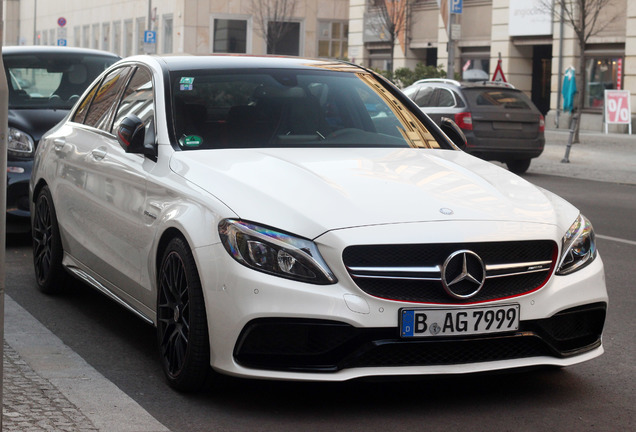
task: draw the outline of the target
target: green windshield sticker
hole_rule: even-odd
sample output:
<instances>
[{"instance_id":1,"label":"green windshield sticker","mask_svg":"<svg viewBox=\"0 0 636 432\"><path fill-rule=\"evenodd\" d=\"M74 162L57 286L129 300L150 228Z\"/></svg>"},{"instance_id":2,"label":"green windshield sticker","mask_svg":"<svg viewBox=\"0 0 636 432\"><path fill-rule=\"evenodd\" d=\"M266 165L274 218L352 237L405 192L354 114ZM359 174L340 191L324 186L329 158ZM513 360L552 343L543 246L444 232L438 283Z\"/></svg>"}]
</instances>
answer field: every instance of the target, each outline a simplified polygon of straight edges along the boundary
<instances>
[{"instance_id":1,"label":"green windshield sticker","mask_svg":"<svg viewBox=\"0 0 636 432\"><path fill-rule=\"evenodd\" d=\"M198 147L202 145L203 139L200 137L195 135L192 135L182 138L183 145L185 147Z\"/></svg>"},{"instance_id":2,"label":"green windshield sticker","mask_svg":"<svg viewBox=\"0 0 636 432\"><path fill-rule=\"evenodd\" d=\"M193 90L193 87L194 77L182 77L180 80L180 90L184 91L188 91Z\"/></svg>"}]
</instances>

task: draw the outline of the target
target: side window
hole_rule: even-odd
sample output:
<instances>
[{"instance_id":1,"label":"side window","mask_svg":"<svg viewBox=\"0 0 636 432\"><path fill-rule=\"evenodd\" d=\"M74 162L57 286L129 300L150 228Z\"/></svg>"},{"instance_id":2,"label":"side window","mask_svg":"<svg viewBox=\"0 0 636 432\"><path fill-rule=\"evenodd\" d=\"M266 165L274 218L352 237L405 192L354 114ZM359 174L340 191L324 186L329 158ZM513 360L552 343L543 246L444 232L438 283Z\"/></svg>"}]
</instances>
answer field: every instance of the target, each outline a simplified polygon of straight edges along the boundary
<instances>
[{"instance_id":1,"label":"side window","mask_svg":"<svg viewBox=\"0 0 636 432\"><path fill-rule=\"evenodd\" d=\"M456 107L460 108L464 108L466 106L463 100L459 95L457 92L453 91L453 94L455 98L456 103Z\"/></svg>"},{"instance_id":2,"label":"side window","mask_svg":"<svg viewBox=\"0 0 636 432\"><path fill-rule=\"evenodd\" d=\"M438 89L438 101L437 106L442 107L454 107L455 105L455 101L451 91L448 90L443 88L439 88L441 89Z\"/></svg>"},{"instance_id":3,"label":"side window","mask_svg":"<svg viewBox=\"0 0 636 432\"><path fill-rule=\"evenodd\" d=\"M127 80L130 70L131 69L127 67L115 69L104 78L91 103L83 123L90 126L106 131L110 131L113 113L120 95L121 91Z\"/></svg>"},{"instance_id":4,"label":"side window","mask_svg":"<svg viewBox=\"0 0 636 432\"><path fill-rule=\"evenodd\" d=\"M115 120L113 126L113 131L116 131L119 125L126 116L130 114L134 114L142 120L147 130L154 126L153 120L154 118L154 101L152 79L150 72L142 68L138 68L134 73L129 83L124 92L123 98L115 116Z\"/></svg>"},{"instance_id":5,"label":"side window","mask_svg":"<svg viewBox=\"0 0 636 432\"><path fill-rule=\"evenodd\" d=\"M414 100L418 106L423 107L428 107L435 106L434 103L435 103L434 99L435 87L421 87L417 95Z\"/></svg>"},{"instance_id":6,"label":"side window","mask_svg":"<svg viewBox=\"0 0 636 432\"><path fill-rule=\"evenodd\" d=\"M72 118L72 121L79 123L83 123L84 119L89 107L91 102L95 95L99 86L99 82L92 87L92 88L85 98L81 101L77 109Z\"/></svg>"}]
</instances>

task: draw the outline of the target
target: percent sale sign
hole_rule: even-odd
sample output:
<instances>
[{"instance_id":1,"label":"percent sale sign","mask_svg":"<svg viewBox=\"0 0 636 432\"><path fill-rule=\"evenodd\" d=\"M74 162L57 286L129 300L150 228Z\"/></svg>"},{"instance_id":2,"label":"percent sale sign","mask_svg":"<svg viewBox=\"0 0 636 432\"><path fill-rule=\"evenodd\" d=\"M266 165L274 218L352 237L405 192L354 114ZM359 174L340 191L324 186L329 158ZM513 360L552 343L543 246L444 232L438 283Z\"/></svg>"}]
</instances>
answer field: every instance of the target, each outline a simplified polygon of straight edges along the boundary
<instances>
[{"instance_id":1,"label":"percent sale sign","mask_svg":"<svg viewBox=\"0 0 636 432\"><path fill-rule=\"evenodd\" d=\"M605 128L607 134L607 124L628 124L630 127L630 135L631 133L631 119L630 92L627 90L605 90Z\"/></svg>"}]
</instances>

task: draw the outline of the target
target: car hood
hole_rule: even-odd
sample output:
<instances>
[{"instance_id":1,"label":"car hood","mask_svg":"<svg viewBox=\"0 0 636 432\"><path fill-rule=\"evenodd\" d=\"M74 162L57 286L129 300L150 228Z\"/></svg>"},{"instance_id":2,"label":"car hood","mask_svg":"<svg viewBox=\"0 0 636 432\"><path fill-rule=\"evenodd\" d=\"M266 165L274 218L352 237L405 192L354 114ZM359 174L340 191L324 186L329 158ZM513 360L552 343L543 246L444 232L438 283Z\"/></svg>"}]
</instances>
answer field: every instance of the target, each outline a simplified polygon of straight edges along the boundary
<instances>
[{"instance_id":1,"label":"car hood","mask_svg":"<svg viewBox=\"0 0 636 432\"><path fill-rule=\"evenodd\" d=\"M63 109L9 109L8 116L8 126L17 128L29 134L37 144L44 133L51 129L57 124L68 114L69 110Z\"/></svg>"},{"instance_id":2,"label":"car hood","mask_svg":"<svg viewBox=\"0 0 636 432\"><path fill-rule=\"evenodd\" d=\"M245 149L186 151L175 153L171 161L172 170L216 197L232 210L237 217L312 238L330 230L371 225L455 220L470 221L511 221L560 225L564 233L579 212L564 201L502 168L459 151L449 150L341 148L335 149L288 149ZM559 224L559 213L569 221L568 225Z\"/></svg>"}]
</instances>

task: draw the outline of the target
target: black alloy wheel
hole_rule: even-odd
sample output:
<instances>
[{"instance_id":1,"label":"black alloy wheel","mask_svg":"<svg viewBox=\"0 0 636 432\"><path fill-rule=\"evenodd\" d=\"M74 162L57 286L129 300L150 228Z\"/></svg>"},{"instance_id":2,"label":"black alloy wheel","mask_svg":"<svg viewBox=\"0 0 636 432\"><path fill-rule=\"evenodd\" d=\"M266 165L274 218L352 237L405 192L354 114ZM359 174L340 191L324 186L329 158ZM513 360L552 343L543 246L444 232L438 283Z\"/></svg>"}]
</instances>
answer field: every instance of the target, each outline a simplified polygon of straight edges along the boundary
<instances>
[{"instance_id":1,"label":"black alloy wheel","mask_svg":"<svg viewBox=\"0 0 636 432\"><path fill-rule=\"evenodd\" d=\"M57 293L63 288L68 276L62 265L63 251L55 210L49 188L45 185L38 194L35 203L32 219L33 258L35 274L38 287L42 292L50 294Z\"/></svg>"},{"instance_id":2,"label":"black alloy wheel","mask_svg":"<svg viewBox=\"0 0 636 432\"><path fill-rule=\"evenodd\" d=\"M184 239L178 237L171 240L164 253L158 277L157 328L157 336L163 370L171 386L180 391L196 391L203 387L210 372L210 354L205 306L200 281L193 256Z\"/></svg>"}]
</instances>

